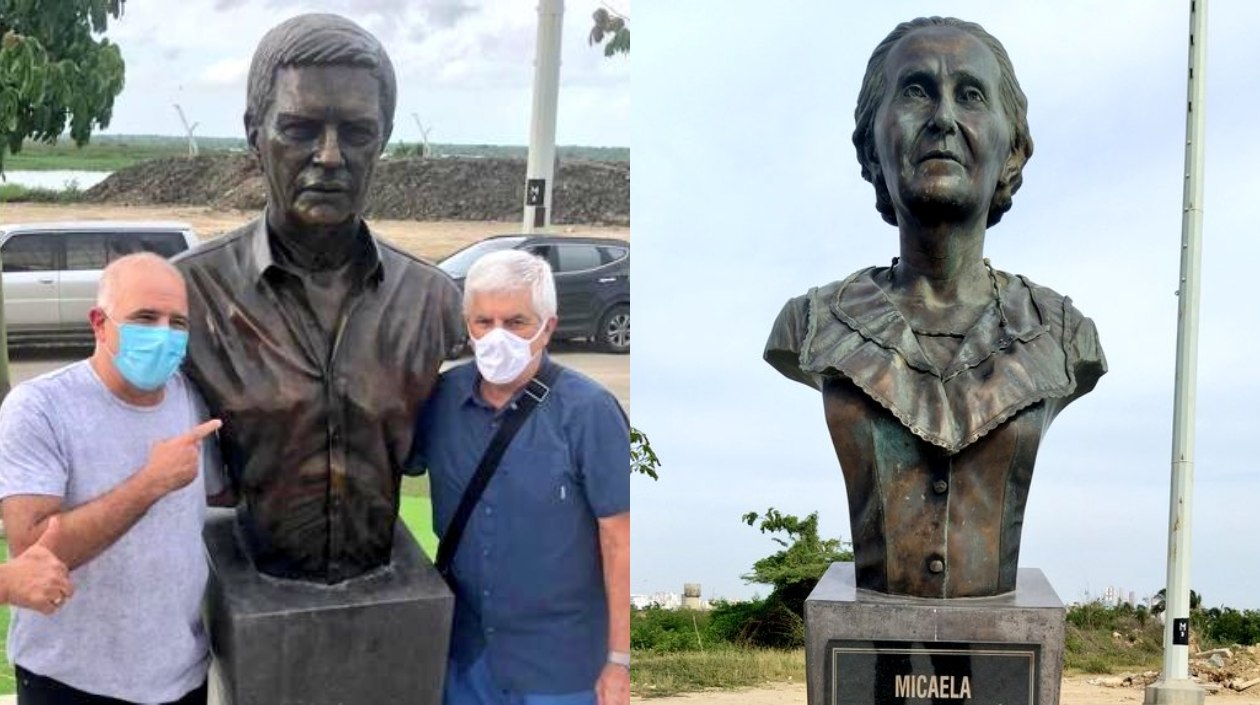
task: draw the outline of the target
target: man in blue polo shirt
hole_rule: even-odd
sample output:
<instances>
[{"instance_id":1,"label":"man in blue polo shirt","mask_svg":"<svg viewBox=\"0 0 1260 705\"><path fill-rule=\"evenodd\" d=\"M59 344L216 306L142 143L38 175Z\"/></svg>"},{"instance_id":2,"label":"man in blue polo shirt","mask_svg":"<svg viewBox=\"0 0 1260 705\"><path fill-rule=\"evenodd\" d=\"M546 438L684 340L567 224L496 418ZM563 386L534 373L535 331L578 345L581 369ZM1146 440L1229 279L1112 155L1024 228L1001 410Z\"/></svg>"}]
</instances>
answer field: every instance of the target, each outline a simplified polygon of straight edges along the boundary
<instances>
[{"instance_id":1,"label":"man in blue polo shirt","mask_svg":"<svg viewBox=\"0 0 1260 705\"><path fill-rule=\"evenodd\" d=\"M430 470L435 530L444 542L455 538L450 531L457 506L498 428L527 393L542 398L510 442L468 520L447 571L456 599L445 705L625 705L629 700L629 437L627 420L615 398L597 382L563 367L543 395L530 382L554 364L543 352L556 325L556 294L551 271L545 260L511 249L485 256L470 268L465 282L464 311L476 361L446 371L418 421L416 470Z\"/></svg>"}]
</instances>

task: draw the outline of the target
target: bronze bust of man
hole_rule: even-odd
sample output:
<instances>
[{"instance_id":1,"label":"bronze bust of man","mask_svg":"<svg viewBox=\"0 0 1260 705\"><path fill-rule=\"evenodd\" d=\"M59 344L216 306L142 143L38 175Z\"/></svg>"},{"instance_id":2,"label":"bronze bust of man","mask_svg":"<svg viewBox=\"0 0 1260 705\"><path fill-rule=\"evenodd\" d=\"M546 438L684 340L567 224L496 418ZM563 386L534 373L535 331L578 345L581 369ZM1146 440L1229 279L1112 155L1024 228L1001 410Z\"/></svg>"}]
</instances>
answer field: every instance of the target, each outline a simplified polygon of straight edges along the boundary
<instances>
[{"instance_id":1,"label":"bronze bust of man","mask_svg":"<svg viewBox=\"0 0 1260 705\"><path fill-rule=\"evenodd\" d=\"M376 38L349 20L333 15L312 14L295 17L270 30L258 45L250 68L245 125L249 146L260 162L269 194L263 217L192 252L177 262L188 282L192 331L186 367L216 416L222 419L221 443L228 477L239 498L238 517L244 540L258 570L271 575L332 584L389 563L399 500L400 470L411 446L414 417L436 381L439 365L463 337L458 288L442 272L375 238L360 216L373 170L392 132L396 80L388 57Z\"/></svg>"},{"instance_id":2,"label":"bronze bust of man","mask_svg":"<svg viewBox=\"0 0 1260 705\"><path fill-rule=\"evenodd\" d=\"M1064 297L1023 277L994 270L983 256L984 235L1010 207L1033 147L1026 120L1027 103L1003 46L977 24L933 16L901 24L873 51L859 96L853 140L864 177L875 186L877 209L899 232L900 254L889 267L870 267L787 302L765 345L765 359L786 376L822 391L825 416L847 485L858 587L882 592L925 597L990 596L1014 590L1024 510L1038 446L1052 419L1069 403L1092 390L1107 367L1094 325Z\"/></svg>"}]
</instances>

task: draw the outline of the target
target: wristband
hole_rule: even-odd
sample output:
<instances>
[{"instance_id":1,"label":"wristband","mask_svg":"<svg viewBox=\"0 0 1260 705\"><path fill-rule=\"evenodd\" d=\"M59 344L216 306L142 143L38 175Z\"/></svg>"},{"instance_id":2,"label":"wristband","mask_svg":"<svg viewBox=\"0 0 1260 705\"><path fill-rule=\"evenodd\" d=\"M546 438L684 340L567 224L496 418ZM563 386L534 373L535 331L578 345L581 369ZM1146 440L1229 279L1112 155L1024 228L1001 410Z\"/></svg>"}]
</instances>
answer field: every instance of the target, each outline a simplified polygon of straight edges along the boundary
<instances>
[{"instance_id":1,"label":"wristband","mask_svg":"<svg viewBox=\"0 0 1260 705\"><path fill-rule=\"evenodd\" d=\"M630 668L631 655L629 652L610 650L607 657L607 662L611 664L622 666L628 669Z\"/></svg>"}]
</instances>

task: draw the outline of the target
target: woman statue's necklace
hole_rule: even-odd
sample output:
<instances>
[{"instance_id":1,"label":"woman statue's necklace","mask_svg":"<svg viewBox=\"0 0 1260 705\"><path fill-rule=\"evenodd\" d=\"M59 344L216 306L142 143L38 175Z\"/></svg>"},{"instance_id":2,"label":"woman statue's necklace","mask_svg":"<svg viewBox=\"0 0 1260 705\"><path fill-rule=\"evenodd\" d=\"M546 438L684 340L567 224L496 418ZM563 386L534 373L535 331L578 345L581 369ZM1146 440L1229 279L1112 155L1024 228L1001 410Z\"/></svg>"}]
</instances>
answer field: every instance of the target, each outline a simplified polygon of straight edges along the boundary
<instances>
[{"instance_id":1,"label":"woman statue's necklace","mask_svg":"<svg viewBox=\"0 0 1260 705\"><path fill-rule=\"evenodd\" d=\"M996 307L999 314L1003 340L1009 337L1007 331L1008 323L995 271L988 258L984 258L983 263L988 273ZM911 331L917 335L931 337L965 338L967 333L974 324L974 321L966 330L922 329L911 326ZM890 272L890 277L899 261L899 257L893 257Z\"/></svg>"}]
</instances>

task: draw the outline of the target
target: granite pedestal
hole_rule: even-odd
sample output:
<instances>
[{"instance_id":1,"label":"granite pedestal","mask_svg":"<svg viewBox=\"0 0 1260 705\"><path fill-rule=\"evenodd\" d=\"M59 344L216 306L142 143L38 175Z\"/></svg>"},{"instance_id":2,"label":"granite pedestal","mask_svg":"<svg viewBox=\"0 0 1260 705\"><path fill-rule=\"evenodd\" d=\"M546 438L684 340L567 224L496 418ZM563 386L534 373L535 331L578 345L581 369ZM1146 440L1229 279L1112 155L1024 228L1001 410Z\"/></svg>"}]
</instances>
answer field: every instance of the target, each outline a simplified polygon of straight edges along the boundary
<instances>
[{"instance_id":1,"label":"granite pedestal","mask_svg":"<svg viewBox=\"0 0 1260 705\"><path fill-rule=\"evenodd\" d=\"M808 705L876 705L958 701L973 705L1058 705L1065 632L1065 608L1039 569L1019 569L1016 591L995 597L940 599L893 596L857 588L853 563L833 563L805 602Z\"/></svg>"},{"instance_id":2,"label":"granite pedestal","mask_svg":"<svg viewBox=\"0 0 1260 705\"><path fill-rule=\"evenodd\" d=\"M233 512L213 512L203 532L211 567L206 606L211 643L221 678L218 689L224 705L440 705L454 603L453 594L400 521L396 527L391 566L333 586L270 578L257 572L241 547Z\"/></svg>"}]
</instances>

